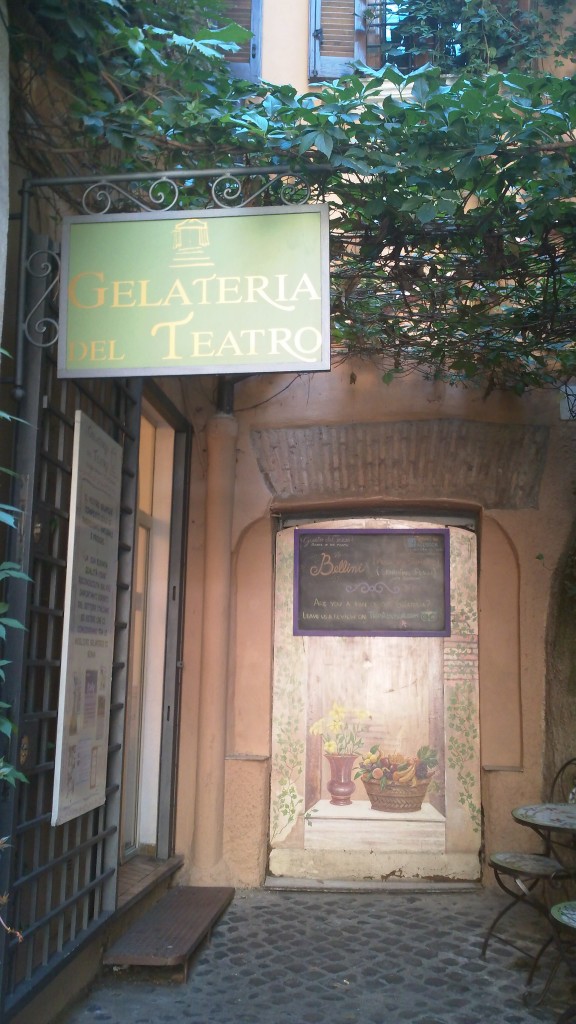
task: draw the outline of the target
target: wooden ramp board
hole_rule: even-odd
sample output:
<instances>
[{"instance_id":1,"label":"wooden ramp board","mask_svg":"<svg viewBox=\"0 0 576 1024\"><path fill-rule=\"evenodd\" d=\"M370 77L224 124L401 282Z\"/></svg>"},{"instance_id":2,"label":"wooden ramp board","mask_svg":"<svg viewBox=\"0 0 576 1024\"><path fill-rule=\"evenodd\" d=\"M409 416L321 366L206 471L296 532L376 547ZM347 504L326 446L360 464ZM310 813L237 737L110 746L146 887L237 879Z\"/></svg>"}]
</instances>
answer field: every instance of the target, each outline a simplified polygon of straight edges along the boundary
<instances>
[{"instance_id":1,"label":"wooden ramp board","mask_svg":"<svg viewBox=\"0 0 576 1024\"><path fill-rule=\"evenodd\" d=\"M232 900L235 890L228 887L177 887L171 889L133 924L104 954L103 964L117 966L149 966L160 967L183 966L186 980L188 959L204 938L210 935L212 928Z\"/></svg>"}]
</instances>

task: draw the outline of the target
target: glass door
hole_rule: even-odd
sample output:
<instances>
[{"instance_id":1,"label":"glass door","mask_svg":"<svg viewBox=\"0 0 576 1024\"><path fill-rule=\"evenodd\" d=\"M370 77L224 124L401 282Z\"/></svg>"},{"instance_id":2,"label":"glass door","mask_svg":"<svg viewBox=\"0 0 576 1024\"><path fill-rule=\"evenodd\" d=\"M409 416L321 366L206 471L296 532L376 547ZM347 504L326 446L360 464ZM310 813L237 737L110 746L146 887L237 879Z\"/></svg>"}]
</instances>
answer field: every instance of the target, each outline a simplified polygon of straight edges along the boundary
<instances>
[{"instance_id":1,"label":"glass door","mask_svg":"<svg viewBox=\"0 0 576 1024\"><path fill-rule=\"evenodd\" d=\"M137 853L156 856L158 840L158 814L163 716L162 711L166 649L170 546L170 528L174 455L174 431L151 407L145 406L140 431L138 498L126 713L121 826L121 856L124 860Z\"/></svg>"},{"instance_id":2,"label":"glass door","mask_svg":"<svg viewBox=\"0 0 576 1024\"><path fill-rule=\"evenodd\" d=\"M126 720L122 828L122 839L123 857L138 851L140 788L141 747L146 646L146 615L150 538L150 527L148 523L138 522L137 535L133 595L131 639L131 653L129 666Z\"/></svg>"}]
</instances>

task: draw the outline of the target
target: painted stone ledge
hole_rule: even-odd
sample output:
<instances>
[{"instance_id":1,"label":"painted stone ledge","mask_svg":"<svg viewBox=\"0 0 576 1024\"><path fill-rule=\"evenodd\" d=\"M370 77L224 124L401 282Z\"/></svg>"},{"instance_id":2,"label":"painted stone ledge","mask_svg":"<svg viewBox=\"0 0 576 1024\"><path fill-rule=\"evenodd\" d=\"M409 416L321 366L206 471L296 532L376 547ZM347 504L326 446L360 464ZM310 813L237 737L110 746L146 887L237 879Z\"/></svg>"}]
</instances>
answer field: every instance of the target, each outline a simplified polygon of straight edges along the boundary
<instances>
[{"instance_id":1,"label":"painted stone ledge","mask_svg":"<svg viewBox=\"0 0 576 1024\"><path fill-rule=\"evenodd\" d=\"M423 496L476 502L486 508L537 508L550 431L546 426L492 423L449 419L441 420L329 425L252 430L251 439L261 473L271 493L278 498L380 497L417 499Z\"/></svg>"}]
</instances>

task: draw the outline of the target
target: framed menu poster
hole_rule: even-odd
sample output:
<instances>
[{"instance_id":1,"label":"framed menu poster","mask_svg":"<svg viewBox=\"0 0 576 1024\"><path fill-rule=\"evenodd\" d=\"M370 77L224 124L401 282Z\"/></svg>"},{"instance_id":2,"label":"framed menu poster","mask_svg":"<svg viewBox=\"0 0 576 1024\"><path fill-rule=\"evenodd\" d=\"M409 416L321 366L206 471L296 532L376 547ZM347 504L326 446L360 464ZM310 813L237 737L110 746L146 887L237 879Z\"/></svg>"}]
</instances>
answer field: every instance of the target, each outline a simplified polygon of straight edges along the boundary
<instances>
[{"instance_id":1,"label":"framed menu poster","mask_svg":"<svg viewBox=\"0 0 576 1024\"><path fill-rule=\"evenodd\" d=\"M104 803L105 797L117 582L122 460L122 448L82 412L77 410L75 423L63 636L55 763L52 825L62 824Z\"/></svg>"}]
</instances>

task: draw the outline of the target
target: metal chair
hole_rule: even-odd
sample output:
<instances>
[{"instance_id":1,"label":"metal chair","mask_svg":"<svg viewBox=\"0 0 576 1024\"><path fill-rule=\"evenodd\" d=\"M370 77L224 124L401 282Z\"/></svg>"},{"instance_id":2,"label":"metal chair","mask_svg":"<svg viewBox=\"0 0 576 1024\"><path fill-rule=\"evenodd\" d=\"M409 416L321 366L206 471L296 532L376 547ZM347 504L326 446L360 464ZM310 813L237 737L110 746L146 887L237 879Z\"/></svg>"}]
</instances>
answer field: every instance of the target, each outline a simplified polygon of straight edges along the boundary
<instances>
[{"instance_id":1,"label":"metal chair","mask_svg":"<svg viewBox=\"0 0 576 1024\"><path fill-rule=\"evenodd\" d=\"M568 881L576 877L576 867L573 856L574 848L573 839L556 841L549 833L541 836L543 847L540 853L533 854L510 851L493 853L488 862L493 870L497 884L511 899L493 920L485 936L480 956L485 957L489 943L494 938L532 958L533 962L526 984L530 985L542 956L553 940L553 936L549 932L535 954L516 945L514 941L497 933L496 929L501 921L512 909L520 904L528 905L549 921L550 890L559 889ZM549 800L554 803L576 803L576 758L571 758L560 767L553 780ZM549 986L550 979L538 996L537 1003L542 999Z\"/></svg>"},{"instance_id":2,"label":"metal chair","mask_svg":"<svg viewBox=\"0 0 576 1024\"><path fill-rule=\"evenodd\" d=\"M556 972L557 967L562 963L566 965L571 975L576 976L576 952L574 934L576 930L576 902L569 901L553 905L550 910L550 918L553 934L558 956L551 972L552 977ZM557 1020L556 1024L567 1024L576 1021L576 1003L571 1003L561 1014ZM568 939L565 939L564 935L568 933Z\"/></svg>"}]
</instances>

